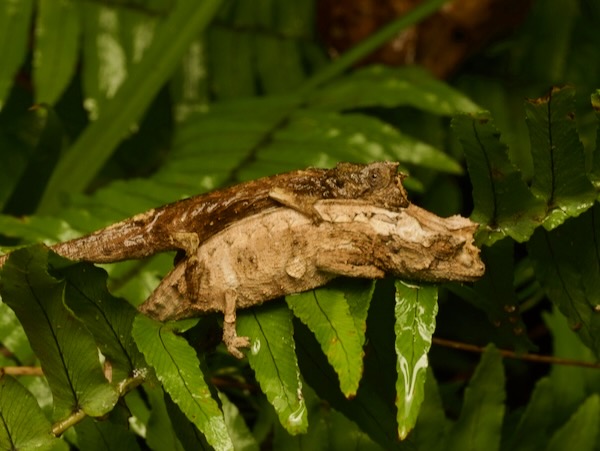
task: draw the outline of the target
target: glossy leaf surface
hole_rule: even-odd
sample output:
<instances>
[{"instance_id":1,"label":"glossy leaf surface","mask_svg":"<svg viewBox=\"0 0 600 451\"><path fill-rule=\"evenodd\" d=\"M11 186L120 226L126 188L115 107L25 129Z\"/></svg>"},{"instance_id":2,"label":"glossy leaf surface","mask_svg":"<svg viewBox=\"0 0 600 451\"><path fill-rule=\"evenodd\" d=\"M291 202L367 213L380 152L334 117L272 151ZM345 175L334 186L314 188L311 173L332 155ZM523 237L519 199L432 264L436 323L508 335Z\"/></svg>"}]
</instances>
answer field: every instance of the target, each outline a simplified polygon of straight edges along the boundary
<instances>
[{"instance_id":1,"label":"glossy leaf surface","mask_svg":"<svg viewBox=\"0 0 600 451\"><path fill-rule=\"evenodd\" d=\"M275 410L282 426L291 434L304 433L308 427L306 407L302 395L302 384L295 351L291 313L285 305L266 305L257 311L244 311L238 313L237 326L238 335L251 337L251 346L246 355L261 389Z\"/></svg>"},{"instance_id":2,"label":"glossy leaf surface","mask_svg":"<svg viewBox=\"0 0 600 451\"><path fill-rule=\"evenodd\" d=\"M117 400L117 390L108 383L103 374L98 358L96 345L91 335L84 326L64 305L64 283L47 274L48 250L38 247L14 252L0 273L3 283L1 287L2 300L14 310L26 333L33 349L40 360L46 378L52 390L54 401L54 417L58 420L80 409L90 416L100 416L111 410Z\"/></svg>"},{"instance_id":3,"label":"glossy leaf surface","mask_svg":"<svg viewBox=\"0 0 600 451\"><path fill-rule=\"evenodd\" d=\"M134 320L133 329L133 336L137 344L147 361L154 369L158 378L173 400L186 415L205 436L208 442L217 449L233 449L233 444L229 436L222 413L217 403L213 398L201 372L199 361L194 350L185 339L175 334L177 323L164 325L139 314Z\"/></svg>"},{"instance_id":4,"label":"glossy leaf surface","mask_svg":"<svg viewBox=\"0 0 600 451\"><path fill-rule=\"evenodd\" d=\"M437 312L437 288L432 286L418 286L410 285L401 281L396 281L395 312L396 321L395 328L396 339L395 343L398 379L396 385L396 401L399 439L404 439L413 428L417 420L421 404L424 398L424 389L428 365L428 353L435 328L435 319Z\"/></svg>"}]
</instances>

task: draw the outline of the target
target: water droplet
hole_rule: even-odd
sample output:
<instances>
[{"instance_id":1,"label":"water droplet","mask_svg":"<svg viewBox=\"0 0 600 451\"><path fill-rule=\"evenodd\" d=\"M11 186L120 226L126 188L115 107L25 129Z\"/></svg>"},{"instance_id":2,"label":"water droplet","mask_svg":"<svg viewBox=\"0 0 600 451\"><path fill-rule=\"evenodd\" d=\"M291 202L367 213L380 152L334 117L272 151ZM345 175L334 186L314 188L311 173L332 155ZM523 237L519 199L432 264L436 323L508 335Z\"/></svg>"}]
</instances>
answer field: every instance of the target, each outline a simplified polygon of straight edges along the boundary
<instances>
[{"instance_id":1,"label":"water droplet","mask_svg":"<svg viewBox=\"0 0 600 451\"><path fill-rule=\"evenodd\" d=\"M261 344L260 340L256 339L252 342L250 350L252 354L253 355L257 355L260 350L261 346Z\"/></svg>"},{"instance_id":2,"label":"water droplet","mask_svg":"<svg viewBox=\"0 0 600 451\"><path fill-rule=\"evenodd\" d=\"M517 309L518 308L514 305L504 305L504 311L508 313L512 313L516 311Z\"/></svg>"},{"instance_id":3,"label":"water droplet","mask_svg":"<svg viewBox=\"0 0 600 451\"><path fill-rule=\"evenodd\" d=\"M600 304L596 305L595 305L593 309L594 309L595 312L600 312Z\"/></svg>"},{"instance_id":4,"label":"water droplet","mask_svg":"<svg viewBox=\"0 0 600 451\"><path fill-rule=\"evenodd\" d=\"M288 424L292 426L296 426L301 424L305 415L305 406L303 402L301 402L296 410L289 415L287 420Z\"/></svg>"}]
</instances>

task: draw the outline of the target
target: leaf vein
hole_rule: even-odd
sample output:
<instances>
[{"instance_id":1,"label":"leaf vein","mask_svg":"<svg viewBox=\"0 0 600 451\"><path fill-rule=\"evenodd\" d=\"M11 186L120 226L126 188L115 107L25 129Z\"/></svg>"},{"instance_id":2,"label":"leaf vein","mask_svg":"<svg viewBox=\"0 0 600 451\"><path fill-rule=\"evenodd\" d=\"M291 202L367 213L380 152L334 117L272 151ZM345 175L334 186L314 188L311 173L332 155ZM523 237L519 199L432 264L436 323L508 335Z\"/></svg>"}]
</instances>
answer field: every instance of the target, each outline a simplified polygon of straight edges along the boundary
<instances>
[{"instance_id":1,"label":"leaf vein","mask_svg":"<svg viewBox=\"0 0 600 451\"><path fill-rule=\"evenodd\" d=\"M28 288L43 314L57 349L60 360L71 392L76 404L73 408L75 412L79 407L79 400L68 367L64 358L64 354L57 335L52 323L44 306L37 294L33 289L33 285L30 276L29 266L31 262L31 257L26 265L25 280L26 278Z\"/></svg>"},{"instance_id":2,"label":"leaf vein","mask_svg":"<svg viewBox=\"0 0 600 451\"><path fill-rule=\"evenodd\" d=\"M185 389L189 394L192 401L199 409L206 421L210 420L197 400L183 375L182 376L181 370L178 364L174 358L164 340L162 335L164 326L161 325L158 331L158 335L162 346L168 356L176 369L179 377L182 382Z\"/></svg>"},{"instance_id":3,"label":"leaf vein","mask_svg":"<svg viewBox=\"0 0 600 451\"><path fill-rule=\"evenodd\" d=\"M323 315L326 319L337 340L340 344L343 350L345 359L349 369L351 364L349 357L349 354L344 344L344 341L340 337L340 335L337 330L333 323L328 316L325 311L322 307L316 294L313 289L313 296L315 300L317 306Z\"/></svg>"}]
</instances>

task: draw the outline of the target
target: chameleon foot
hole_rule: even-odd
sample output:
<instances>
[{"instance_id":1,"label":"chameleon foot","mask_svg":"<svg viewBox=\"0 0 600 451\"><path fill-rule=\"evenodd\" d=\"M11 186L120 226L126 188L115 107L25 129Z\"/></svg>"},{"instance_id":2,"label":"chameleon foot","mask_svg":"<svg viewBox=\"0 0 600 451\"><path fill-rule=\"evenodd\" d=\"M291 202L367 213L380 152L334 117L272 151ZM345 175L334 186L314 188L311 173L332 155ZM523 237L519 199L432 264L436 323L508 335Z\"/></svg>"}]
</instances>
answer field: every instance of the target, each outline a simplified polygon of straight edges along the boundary
<instances>
[{"instance_id":1,"label":"chameleon foot","mask_svg":"<svg viewBox=\"0 0 600 451\"><path fill-rule=\"evenodd\" d=\"M250 341L248 337L241 337L236 335L232 337L231 336L227 337L224 330L223 339L229 353L235 357L239 359L244 358L244 354L240 350L240 348L248 348L250 345Z\"/></svg>"},{"instance_id":2,"label":"chameleon foot","mask_svg":"<svg viewBox=\"0 0 600 451\"><path fill-rule=\"evenodd\" d=\"M227 290L225 294L224 319L223 330L223 340L230 354L239 359L243 359L244 355L239 349L240 348L250 346L250 341L248 337L241 337L237 335L236 326L236 302L238 297L235 290Z\"/></svg>"}]
</instances>

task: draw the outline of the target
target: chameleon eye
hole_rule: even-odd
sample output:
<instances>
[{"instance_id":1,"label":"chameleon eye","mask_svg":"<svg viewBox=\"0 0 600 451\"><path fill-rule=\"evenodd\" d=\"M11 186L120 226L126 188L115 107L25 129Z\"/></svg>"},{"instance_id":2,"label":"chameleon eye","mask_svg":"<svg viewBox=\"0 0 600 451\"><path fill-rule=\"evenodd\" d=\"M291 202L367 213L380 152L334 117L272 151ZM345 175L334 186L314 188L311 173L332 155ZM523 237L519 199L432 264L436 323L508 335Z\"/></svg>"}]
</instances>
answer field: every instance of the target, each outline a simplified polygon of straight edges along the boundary
<instances>
[{"instance_id":1,"label":"chameleon eye","mask_svg":"<svg viewBox=\"0 0 600 451\"><path fill-rule=\"evenodd\" d=\"M375 169L371 169L368 175L370 184L373 187L382 187L386 186L387 182L386 178L386 174L378 168L373 168Z\"/></svg>"}]
</instances>

